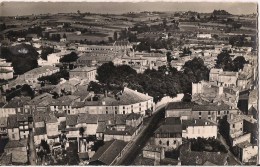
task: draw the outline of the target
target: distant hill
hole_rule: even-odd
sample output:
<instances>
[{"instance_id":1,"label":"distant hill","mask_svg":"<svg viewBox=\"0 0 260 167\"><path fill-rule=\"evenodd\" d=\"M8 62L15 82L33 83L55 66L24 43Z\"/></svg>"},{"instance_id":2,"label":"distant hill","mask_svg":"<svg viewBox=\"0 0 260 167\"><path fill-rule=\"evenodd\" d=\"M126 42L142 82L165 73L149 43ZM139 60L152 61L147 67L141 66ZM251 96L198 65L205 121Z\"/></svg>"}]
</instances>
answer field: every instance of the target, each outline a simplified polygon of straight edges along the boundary
<instances>
[{"instance_id":1,"label":"distant hill","mask_svg":"<svg viewBox=\"0 0 260 167\"><path fill-rule=\"evenodd\" d=\"M231 14L224 10L215 10L211 13L214 15L231 15Z\"/></svg>"}]
</instances>

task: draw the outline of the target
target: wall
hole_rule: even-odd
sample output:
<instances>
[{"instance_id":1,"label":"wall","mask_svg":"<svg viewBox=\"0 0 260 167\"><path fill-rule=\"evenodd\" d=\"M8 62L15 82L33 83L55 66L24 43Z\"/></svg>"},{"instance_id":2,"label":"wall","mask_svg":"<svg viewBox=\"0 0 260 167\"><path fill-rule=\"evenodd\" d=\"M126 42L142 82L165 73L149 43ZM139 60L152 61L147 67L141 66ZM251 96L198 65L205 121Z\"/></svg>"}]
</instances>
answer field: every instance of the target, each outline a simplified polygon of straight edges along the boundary
<instances>
[{"instance_id":1,"label":"wall","mask_svg":"<svg viewBox=\"0 0 260 167\"><path fill-rule=\"evenodd\" d=\"M247 161L253 157L258 155L258 146L251 146L249 147L248 147L244 149L243 148L242 157L242 162L249 162Z\"/></svg>"},{"instance_id":2,"label":"wall","mask_svg":"<svg viewBox=\"0 0 260 167\"><path fill-rule=\"evenodd\" d=\"M8 129L8 136L10 140L20 140L19 129L18 128L14 128L12 129Z\"/></svg>"},{"instance_id":3,"label":"wall","mask_svg":"<svg viewBox=\"0 0 260 167\"><path fill-rule=\"evenodd\" d=\"M234 138L232 144L233 142L233 146L234 146L240 143L247 141L250 143L251 139L251 134L249 133L244 135L243 135L236 138Z\"/></svg>"},{"instance_id":4,"label":"wall","mask_svg":"<svg viewBox=\"0 0 260 167\"><path fill-rule=\"evenodd\" d=\"M177 94L177 97L172 98L168 96L164 97L158 102L157 102L155 106L156 108L162 105L166 104L170 102L177 102L181 101L184 96L184 94Z\"/></svg>"},{"instance_id":5,"label":"wall","mask_svg":"<svg viewBox=\"0 0 260 167\"><path fill-rule=\"evenodd\" d=\"M155 140L155 145L164 147L166 150L170 150L177 149L182 143L182 138L162 138L158 137L160 138L155 137L154 142ZM169 141L169 145L167 145L167 141ZM160 143L161 140L161 145Z\"/></svg>"},{"instance_id":6,"label":"wall","mask_svg":"<svg viewBox=\"0 0 260 167\"><path fill-rule=\"evenodd\" d=\"M217 126L190 126L185 130L187 131L183 131L184 133L182 135L183 138L193 138L197 139L198 137L205 138L209 138L214 137L216 140L217 134Z\"/></svg>"}]
</instances>

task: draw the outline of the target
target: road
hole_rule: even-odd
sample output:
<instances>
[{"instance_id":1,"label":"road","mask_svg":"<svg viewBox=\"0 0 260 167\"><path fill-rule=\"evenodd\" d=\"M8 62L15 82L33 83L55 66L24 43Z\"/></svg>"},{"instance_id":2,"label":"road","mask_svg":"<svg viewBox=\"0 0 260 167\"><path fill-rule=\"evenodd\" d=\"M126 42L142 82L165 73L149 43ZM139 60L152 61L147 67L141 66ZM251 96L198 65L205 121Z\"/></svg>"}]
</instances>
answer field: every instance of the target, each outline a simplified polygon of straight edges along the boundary
<instances>
[{"instance_id":1,"label":"road","mask_svg":"<svg viewBox=\"0 0 260 167\"><path fill-rule=\"evenodd\" d=\"M31 165L35 166L36 164L36 152L34 142L33 134L32 130L30 130L29 135L29 141L30 139L29 144L29 151L30 149L29 154L29 159L30 165Z\"/></svg>"},{"instance_id":2,"label":"road","mask_svg":"<svg viewBox=\"0 0 260 167\"><path fill-rule=\"evenodd\" d=\"M150 118L147 125L145 125L144 129L141 131L132 143L129 149L128 148L124 154L123 154L121 158L115 165L123 165L128 166L126 165L131 165L135 159L142 150L146 143L153 134L154 132L157 128L157 126L161 119L163 119L165 115L165 110L164 106L163 106L156 110Z\"/></svg>"}]
</instances>

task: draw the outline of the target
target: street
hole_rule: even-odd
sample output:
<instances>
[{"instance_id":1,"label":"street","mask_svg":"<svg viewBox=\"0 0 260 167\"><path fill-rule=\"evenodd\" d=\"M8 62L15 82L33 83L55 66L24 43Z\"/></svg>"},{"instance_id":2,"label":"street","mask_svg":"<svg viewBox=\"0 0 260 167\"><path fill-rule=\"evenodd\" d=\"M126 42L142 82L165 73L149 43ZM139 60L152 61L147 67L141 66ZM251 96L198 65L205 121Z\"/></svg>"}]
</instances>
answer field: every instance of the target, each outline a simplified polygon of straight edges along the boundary
<instances>
[{"instance_id":1,"label":"street","mask_svg":"<svg viewBox=\"0 0 260 167\"><path fill-rule=\"evenodd\" d=\"M146 143L153 134L156 129L158 124L160 120L164 118L165 113L165 109L164 106L156 110L150 118L148 123L145 128L146 129L143 129L137 137L136 140L134 140L131 146L124 154L121 158L115 165L131 165L135 159L142 150Z\"/></svg>"},{"instance_id":2,"label":"street","mask_svg":"<svg viewBox=\"0 0 260 167\"><path fill-rule=\"evenodd\" d=\"M33 133L31 130L29 133L29 141L30 139L29 144L29 159L30 165L31 165L35 166L36 164L36 152L34 144Z\"/></svg>"},{"instance_id":3,"label":"street","mask_svg":"<svg viewBox=\"0 0 260 167\"><path fill-rule=\"evenodd\" d=\"M234 154L230 152L229 147L226 142L226 141L222 136L222 135L218 133L218 140L227 148L228 152L228 165L244 165L233 155Z\"/></svg>"}]
</instances>

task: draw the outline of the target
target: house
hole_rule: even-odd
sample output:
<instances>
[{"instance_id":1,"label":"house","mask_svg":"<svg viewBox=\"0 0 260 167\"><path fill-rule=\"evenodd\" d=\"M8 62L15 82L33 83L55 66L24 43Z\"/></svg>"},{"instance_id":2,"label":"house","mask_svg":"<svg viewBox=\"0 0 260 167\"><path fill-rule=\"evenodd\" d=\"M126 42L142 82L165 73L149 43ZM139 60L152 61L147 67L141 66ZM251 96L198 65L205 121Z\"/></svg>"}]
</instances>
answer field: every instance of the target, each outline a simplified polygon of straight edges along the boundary
<instances>
[{"instance_id":1,"label":"house","mask_svg":"<svg viewBox=\"0 0 260 167\"><path fill-rule=\"evenodd\" d=\"M32 116L28 114L17 114L17 121L19 125L19 134L21 139L25 139L29 137L29 130L30 130L32 126L31 122L32 124L31 120Z\"/></svg>"},{"instance_id":2,"label":"house","mask_svg":"<svg viewBox=\"0 0 260 167\"><path fill-rule=\"evenodd\" d=\"M89 164L92 165L114 165L121 156L124 149L127 144L126 142L118 140L114 140L106 142L105 143L105 144L97 150L97 151L91 159Z\"/></svg>"},{"instance_id":3,"label":"house","mask_svg":"<svg viewBox=\"0 0 260 167\"><path fill-rule=\"evenodd\" d=\"M257 124L257 120L254 119L253 116L249 116L241 114L230 114L227 118L227 120L229 127L227 130L229 130L229 135L233 146L234 146L240 143L247 141L251 143L256 143L257 133L256 135Z\"/></svg>"},{"instance_id":4,"label":"house","mask_svg":"<svg viewBox=\"0 0 260 167\"><path fill-rule=\"evenodd\" d=\"M7 131L7 119L9 118L5 117L0 117L0 138L4 138L8 136Z\"/></svg>"},{"instance_id":5,"label":"house","mask_svg":"<svg viewBox=\"0 0 260 167\"><path fill-rule=\"evenodd\" d=\"M79 131L80 133L78 126L77 128L78 121L77 123L78 117L78 115L67 115L66 118L66 132L67 130L66 136L69 140L71 139L75 139L79 137L80 136Z\"/></svg>"},{"instance_id":6,"label":"house","mask_svg":"<svg viewBox=\"0 0 260 167\"><path fill-rule=\"evenodd\" d=\"M53 143L59 142L59 136L60 134L58 130L58 126L59 124L57 119L53 114L49 114L46 121L46 126L47 138L47 142L50 143L55 144Z\"/></svg>"},{"instance_id":7,"label":"house","mask_svg":"<svg viewBox=\"0 0 260 167\"><path fill-rule=\"evenodd\" d=\"M28 102L24 105L24 109L25 113L32 113L37 110L38 111L46 112L49 108L49 106L53 100L52 95L48 93L45 93L41 94L35 97Z\"/></svg>"},{"instance_id":8,"label":"house","mask_svg":"<svg viewBox=\"0 0 260 167\"><path fill-rule=\"evenodd\" d=\"M181 120L203 119L208 119L217 122L217 120L218 120L224 116L229 114L230 113L238 113L238 110L236 109L231 109L229 105L223 103L217 104L207 104L201 105L190 102L171 102L166 106L165 117L176 117L181 118Z\"/></svg>"},{"instance_id":9,"label":"house","mask_svg":"<svg viewBox=\"0 0 260 167\"><path fill-rule=\"evenodd\" d=\"M69 95L67 96L63 96L57 99L53 100L51 104L50 105L50 110L53 111L62 113L64 112L68 114L71 114L72 106L75 102L79 102L80 101L80 97L78 96Z\"/></svg>"},{"instance_id":10,"label":"house","mask_svg":"<svg viewBox=\"0 0 260 167\"><path fill-rule=\"evenodd\" d=\"M15 140L10 140L6 145L4 150L6 154L11 154L12 160L12 164L23 165L21 164L25 165L28 161L28 142L25 138L24 140L19 140L21 141Z\"/></svg>"},{"instance_id":11,"label":"house","mask_svg":"<svg viewBox=\"0 0 260 167\"><path fill-rule=\"evenodd\" d=\"M17 115L10 115L7 119L7 129L9 140L20 140L19 124L17 120Z\"/></svg>"},{"instance_id":12,"label":"house","mask_svg":"<svg viewBox=\"0 0 260 167\"><path fill-rule=\"evenodd\" d=\"M156 146L159 146L165 148L165 150L170 150L177 149L182 143L182 129L181 120L178 118L166 118L164 124L161 125L154 133L154 141Z\"/></svg>"},{"instance_id":13,"label":"house","mask_svg":"<svg viewBox=\"0 0 260 167\"><path fill-rule=\"evenodd\" d=\"M144 158L148 158L160 161L160 160L165 158L165 152L164 147L156 146L152 145L148 145L144 147L143 150L143 156Z\"/></svg>"},{"instance_id":14,"label":"house","mask_svg":"<svg viewBox=\"0 0 260 167\"><path fill-rule=\"evenodd\" d=\"M217 138L218 128L216 123L207 120L201 119L195 119L193 120L183 120L182 123L183 128L182 135L183 138L193 138L197 139L198 137L205 138Z\"/></svg>"},{"instance_id":15,"label":"house","mask_svg":"<svg viewBox=\"0 0 260 167\"><path fill-rule=\"evenodd\" d=\"M206 163L216 164L218 166L222 166L227 165L227 157L228 157L227 153L213 152L201 151L203 152L196 151L192 151L191 148L191 144L189 143L184 143L180 148L180 157L181 165L188 166L202 165Z\"/></svg>"},{"instance_id":16,"label":"house","mask_svg":"<svg viewBox=\"0 0 260 167\"><path fill-rule=\"evenodd\" d=\"M113 48L115 52L121 51L125 51L128 50L133 49L133 45L128 41L115 41L113 45Z\"/></svg>"},{"instance_id":17,"label":"house","mask_svg":"<svg viewBox=\"0 0 260 167\"><path fill-rule=\"evenodd\" d=\"M33 132L34 136L34 143L37 147L38 146L40 145L42 140L46 141L48 139L47 137L47 133L45 125L44 127L40 127L34 128L34 134Z\"/></svg>"},{"instance_id":18,"label":"house","mask_svg":"<svg viewBox=\"0 0 260 167\"><path fill-rule=\"evenodd\" d=\"M70 78L77 77L83 79L87 79L89 81L93 81L97 79L95 79L96 77L97 71L96 67L91 67L85 66L83 67L76 68L74 69L69 71L69 74Z\"/></svg>"},{"instance_id":19,"label":"house","mask_svg":"<svg viewBox=\"0 0 260 167\"><path fill-rule=\"evenodd\" d=\"M211 69L210 72L209 77L210 75L209 80L211 82L218 82L223 83L221 84L225 87L228 87L237 86L238 72L223 71L222 69Z\"/></svg>"},{"instance_id":20,"label":"house","mask_svg":"<svg viewBox=\"0 0 260 167\"><path fill-rule=\"evenodd\" d=\"M0 79L8 80L13 78L13 75L14 71L12 66L10 62L6 62L6 60L4 59L0 59Z\"/></svg>"},{"instance_id":21,"label":"house","mask_svg":"<svg viewBox=\"0 0 260 167\"><path fill-rule=\"evenodd\" d=\"M240 143L236 146L237 153L238 151L238 156L239 160L243 162L243 163L252 162L251 159L258 156L258 147L257 145L253 145L247 141ZM256 161L255 159L255 163L257 163Z\"/></svg>"},{"instance_id":22,"label":"house","mask_svg":"<svg viewBox=\"0 0 260 167\"><path fill-rule=\"evenodd\" d=\"M153 111L155 106L154 102L153 101L153 97L149 96L148 94L144 94L136 91L137 90L132 90L126 87L123 87L125 88L121 91L113 95L108 95L107 93L104 95L100 96L100 98L96 101L86 101L83 103L77 104L80 106L74 106L75 111L72 111L76 114L80 112L81 111L85 113L94 114L122 114L139 113L145 115L147 110L149 110Z\"/></svg>"},{"instance_id":23,"label":"house","mask_svg":"<svg viewBox=\"0 0 260 167\"><path fill-rule=\"evenodd\" d=\"M25 97L21 96L23 97L15 97L13 98L6 104L1 108L0 109L0 117L8 117L9 115L18 114L27 114L31 113L29 111L25 111L23 107L24 107L25 104L29 101L30 101L30 98L29 97Z\"/></svg>"}]
</instances>

